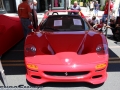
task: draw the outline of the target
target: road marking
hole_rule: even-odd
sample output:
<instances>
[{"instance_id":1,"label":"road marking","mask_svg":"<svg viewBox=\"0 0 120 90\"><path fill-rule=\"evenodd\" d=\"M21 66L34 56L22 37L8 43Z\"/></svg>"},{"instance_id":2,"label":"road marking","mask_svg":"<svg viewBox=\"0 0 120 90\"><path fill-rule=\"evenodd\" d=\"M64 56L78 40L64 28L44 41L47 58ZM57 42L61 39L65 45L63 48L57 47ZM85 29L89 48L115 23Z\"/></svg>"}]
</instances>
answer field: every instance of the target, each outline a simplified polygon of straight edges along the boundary
<instances>
[{"instance_id":1,"label":"road marking","mask_svg":"<svg viewBox=\"0 0 120 90\"><path fill-rule=\"evenodd\" d=\"M7 67L11 66L9 67L13 66L17 66L15 67L20 66L25 66L25 64L2 64L2 66L9 66ZM120 59L119 61L110 61L107 63L112 64L116 64L120 63Z\"/></svg>"},{"instance_id":2,"label":"road marking","mask_svg":"<svg viewBox=\"0 0 120 90\"><path fill-rule=\"evenodd\" d=\"M110 48L120 48L120 46L107 46Z\"/></svg>"},{"instance_id":3,"label":"road marking","mask_svg":"<svg viewBox=\"0 0 120 90\"><path fill-rule=\"evenodd\" d=\"M13 62L24 62L24 60L1 60L2 63Z\"/></svg>"},{"instance_id":4,"label":"road marking","mask_svg":"<svg viewBox=\"0 0 120 90\"><path fill-rule=\"evenodd\" d=\"M120 59L119 55L118 57L113 57L109 58L109 61L113 61L120 60Z\"/></svg>"},{"instance_id":5,"label":"road marking","mask_svg":"<svg viewBox=\"0 0 120 90\"><path fill-rule=\"evenodd\" d=\"M114 61L109 61L110 65L111 63L113 64L116 63L114 64L120 63L120 59L119 61L116 61L112 60Z\"/></svg>"},{"instance_id":6,"label":"road marking","mask_svg":"<svg viewBox=\"0 0 120 90\"><path fill-rule=\"evenodd\" d=\"M5 66L17 66L15 67L20 66L25 66L24 60L0 60L2 61L2 65ZM109 62L107 63L109 63L112 64L110 63L115 64L120 63L120 58L118 57L111 57L113 58L109 58ZM4 64L6 63L11 63L9 64ZM21 62L22 63L17 63L17 62ZM12 63L13 63L13 64L12 65ZM16 64L15 65L15 63L16 63Z\"/></svg>"}]
</instances>

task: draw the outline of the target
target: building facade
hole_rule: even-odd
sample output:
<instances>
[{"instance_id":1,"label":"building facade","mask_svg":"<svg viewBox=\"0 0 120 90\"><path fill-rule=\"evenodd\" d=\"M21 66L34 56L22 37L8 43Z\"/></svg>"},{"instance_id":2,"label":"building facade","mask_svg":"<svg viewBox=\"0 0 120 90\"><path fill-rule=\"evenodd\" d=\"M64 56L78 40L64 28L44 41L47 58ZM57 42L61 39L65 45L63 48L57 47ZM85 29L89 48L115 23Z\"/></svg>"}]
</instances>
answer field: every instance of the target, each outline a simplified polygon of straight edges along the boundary
<instances>
[{"instance_id":1,"label":"building facade","mask_svg":"<svg viewBox=\"0 0 120 90\"><path fill-rule=\"evenodd\" d=\"M49 9L52 10L62 10L60 9L64 10L68 8L66 7L70 7L71 3L71 0L37 0L38 4L37 2L37 12L40 13L38 12L43 12L49 10ZM17 11L18 5L23 1L21 0L0 0L0 13L2 11L6 11L8 13L16 13ZM105 0L98 0L101 6L104 6L105 4ZM117 7L119 3L118 3L120 0L114 0L115 2L116 10L117 8ZM31 1L33 0L28 0ZM82 0L84 1L85 1L86 0ZM82 2L84 3L86 2Z\"/></svg>"},{"instance_id":2,"label":"building facade","mask_svg":"<svg viewBox=\"0 0 120 90\"><path fill-rule=\"evenodd\" d=\"M2 0L0 0L0 13L6 13L4 5Z\"/></svg>"},{"instance_id":3,"label":"building facade","mask_svg":"<svg viewBox=\"0 0 120 90\"><path fill-rule=\"evenodd\" d=\"M67 9L68 5L69 7L70 1L71 0L37 0L37 12L42 12L50 10L48 9L55 10L60 10L58 9L62 10L60 9L64 10ZM7 13L16 13L17 11L18 5L23 1L21 0L0 0L0 2L1 4L3 1L3 5L2 5L0 4L0 5L0 10L4 10L2 9L6 10ZM30 3L32 0L29 0ZM1 8L3 6L5 7L3 8Z\"/></svg>"}]
</instances>

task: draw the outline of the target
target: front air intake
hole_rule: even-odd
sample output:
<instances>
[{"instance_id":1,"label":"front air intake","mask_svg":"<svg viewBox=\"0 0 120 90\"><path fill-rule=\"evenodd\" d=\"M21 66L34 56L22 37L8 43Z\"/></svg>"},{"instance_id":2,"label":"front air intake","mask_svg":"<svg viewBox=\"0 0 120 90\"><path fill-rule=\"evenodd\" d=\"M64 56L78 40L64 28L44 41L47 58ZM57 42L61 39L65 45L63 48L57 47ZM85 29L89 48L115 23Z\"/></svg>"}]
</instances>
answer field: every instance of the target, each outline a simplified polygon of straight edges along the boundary
<instances>
[{"instance_id":1,"label":"front air intake","mask_svg":"<svg viewBox=\"0 0 120 90\"><path fill-rule=\"evenodd\" d=\"M54 76L78 76L85 75L89 73L89 71L76 72L49 72L45 71L44 73L47 75Z\"/></svg>"}]
</instances>

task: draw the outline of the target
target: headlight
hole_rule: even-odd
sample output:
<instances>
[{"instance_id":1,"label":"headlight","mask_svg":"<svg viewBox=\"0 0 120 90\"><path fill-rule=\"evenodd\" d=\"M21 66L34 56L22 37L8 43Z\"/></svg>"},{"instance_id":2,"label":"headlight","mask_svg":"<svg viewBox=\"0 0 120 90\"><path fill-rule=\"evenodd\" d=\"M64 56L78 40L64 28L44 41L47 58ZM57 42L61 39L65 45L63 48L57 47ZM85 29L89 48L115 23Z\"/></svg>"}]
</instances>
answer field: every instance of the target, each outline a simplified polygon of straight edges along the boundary
<instances>
[{"instance_id":1,"label":"headlight","mask_svg":"<svg viewBox=\"0 0 120 90\"><path fill-rule=\"evenodd\" d=\"M36 53L36 47L35 46L30 44L31 45L26 45L25 48L25 56L34 56Z\"/></svg>"},{"instance_id":2,"label":"headlight","mask_svg":"<svg viewBox=\"0 0 120 90\"><path fill-rule=\"evenodd\" d=\"M100 47L99 45L96 49L97 52L100 52L102 49L101 45Z\"/></svg>"},{"instance_id":3,"label":"headlight","mask_svg":"<svg viewBox=\"0 0 120 90\"><path fill-rule=\"evenodd\" d=\"M27 64L27 68L30 69L34 70L38 70L38 66L33 64Z\"/></svg>"},{"instance_id":4,"label":"headlight","mask_svg":"<svg viewBox=\"0 0 120 90\"><path fill-rule=\"evenodd\" d=\"M95 69L99 70L97 69L103 69L107 66L104 62L103 64L99 64L95 66Z\"/></svg>"},{"instance_id":5,"label":"headlight","mask_svg":"<svg viewBox=\"0 0 120 90\"><path fill-rule=\"evenodd\" d=\"M101 44L97 46L96 49L97 54L102 55L108 53L107 49L108 51L107 47L108 48L106 44Z\"/></svg>"},{"instance_id":6,"label":"headlight","mask_svg":"<svg viewBox=\"0 0 120 90\"><path fill-rule=\"evenodd\" d=\"M29 49L33 52L36 52L36 48L33 46Z\"/></svg>"}]
</instances>

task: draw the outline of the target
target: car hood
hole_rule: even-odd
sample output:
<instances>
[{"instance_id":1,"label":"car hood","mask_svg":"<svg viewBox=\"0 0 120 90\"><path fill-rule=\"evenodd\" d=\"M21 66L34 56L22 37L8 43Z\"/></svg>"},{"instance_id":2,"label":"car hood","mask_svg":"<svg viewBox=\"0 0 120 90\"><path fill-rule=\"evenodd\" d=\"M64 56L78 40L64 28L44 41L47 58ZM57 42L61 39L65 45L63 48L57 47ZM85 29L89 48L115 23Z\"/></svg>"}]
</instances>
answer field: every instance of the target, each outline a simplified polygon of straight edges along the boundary
<instances>
[{"instance_id":1,"label":"car hood","mask_svg":"<svg viewBox=\"0 0 120 90\"><path fill-rule=\"evenodd\" d=\"M67 51L68 53L69 51L72 52L77 52L79 49L81 45L84 41L86 37L86 35L87 35L85 31L81 31L83 32L63 32L65 33L60 32L48 33L44 34L46 35L46 39L47 39L51 47L55 53L66 51L65 52Z\"/></svg>"},{"instance_id":2,"label":"car hood","mask_svg":"<svg viewBox=\"0 0 120 90\"><path fill-rule=\"evenodd\" d=\"M80 55L76 54L78 53L72 52L60 52L62 53L58 53L54 55L37 55L33 57L25 57L25 58L26 63L31 63L45 65L71 65L75 64L78 65L87 64L96 63L108 61L108 56L107 54L105 55L100 56L102 57L97 57L99 56L95 53Z\"/></svg>"},{"instance_id":3,"label":"car hood","mask_svg":"<svg viewBox=\"0 0 120 90\"><path fill-rule=\"evenodd\" d=\"M25 57L25 61L28 63L33 63L45 65L62 65L83 64L87 64L99 62L107 61L108 59L108 53L100 55L99 56L96 52L96 47L103 42L105 43L106 41L103 37L102 39L100 35L96 35L99 33L92 31L79 31L81 32L75 31L77 32L45 32L42 34L40 34L41 37L36 39L40 40L44 43L39 43L34 39L38 46L43 48L38 48L38 52L43 52L42 49L46 50L46 52L44 51L44 53L38 53L34 56L29 56ZM48 54L46 54L47 50L51 51L51 53L53 49L54 53ZM48 43L51 46L49 47L48 48ZM93 42L95 43L90 43Z\"/></svg>"}]
</instances>

